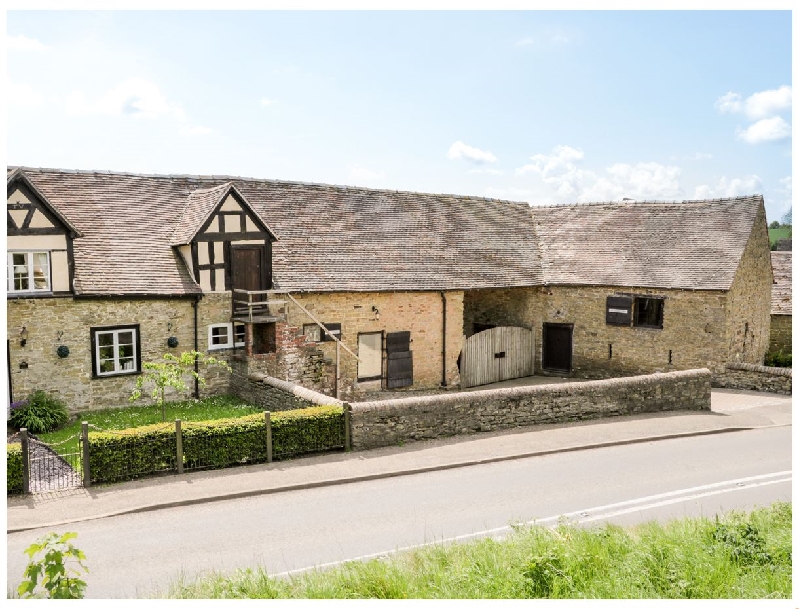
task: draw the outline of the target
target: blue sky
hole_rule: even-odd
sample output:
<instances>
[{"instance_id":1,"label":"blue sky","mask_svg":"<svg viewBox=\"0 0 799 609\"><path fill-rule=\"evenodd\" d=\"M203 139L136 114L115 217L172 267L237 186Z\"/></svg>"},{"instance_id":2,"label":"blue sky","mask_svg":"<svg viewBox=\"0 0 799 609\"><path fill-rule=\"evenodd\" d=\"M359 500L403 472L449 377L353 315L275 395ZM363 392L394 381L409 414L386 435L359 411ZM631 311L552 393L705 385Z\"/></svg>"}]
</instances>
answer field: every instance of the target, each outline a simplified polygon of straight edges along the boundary
<instances>
[{"instance_id":1,"label":"blue sky","mask_svg":"<svg viewBox=\"0 0 799 609\"><path fill-rule=\"evenodd\" d=\"M769 220L779 219L791 206L792 43L790 11L577 11L361 12L177 11L61 12L46 10L7 12L7 163L14 165L155 173L220 174L491 197L545 204L636 198L672 200L764 194Z\"/></svg>"}]
</instances>

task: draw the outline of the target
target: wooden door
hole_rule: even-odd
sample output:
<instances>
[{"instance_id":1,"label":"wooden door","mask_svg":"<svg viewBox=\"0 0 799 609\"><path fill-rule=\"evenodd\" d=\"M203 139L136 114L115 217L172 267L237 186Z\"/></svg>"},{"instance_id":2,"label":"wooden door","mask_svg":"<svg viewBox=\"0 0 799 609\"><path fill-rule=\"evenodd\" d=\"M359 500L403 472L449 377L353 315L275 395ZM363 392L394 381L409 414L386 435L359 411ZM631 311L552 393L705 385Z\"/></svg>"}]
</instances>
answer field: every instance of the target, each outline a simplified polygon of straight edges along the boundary
<instances>
[{"instance_id":1,"label":"wooden door","mask_svg":"<svg viewBox=\"0 0 799 609\"><path fill-rule=\"evenodd\" d=\"M470 387L533 375L533 335L532 330L520 327L494 327L475 334L468 338L463 350L461 360L461 387Z\"/></svg>"},{"instance_id":2,"label":"wooden door","mask_svg":"<svg viewBox=\"0 0 799 609\"><path fill-rule=\"evenodd\" d=\"M573 324L558 324L544 323L543 328L542 355L542 368L553 371L564 372L571 372L572 360L572 342Z\"/></svg>"},{"instance_id":3,"label":"wooden door","mask_svg":"<svg viewBox=\"0 0 799 609\"><path fill-rule=\"evenodd\" d=\"M236 289L252 291L258 291L266 289L263 282L264 276L264 248L261 246L233 246L231 249L231 264L232 288Z\"/></svg>"},{"instance_id":4,"label":"wooden door","mask_svg":"<svg viewBox=\"0 0 799 609\"><path fill-rule=\"evenodd\" d=\"M358 335L358 382L382 379L382 341L383 337L382 332L374 332L372 333L362 333Z\"/></svg>"},{"instance_id":5,"label":"wooden door","mask_svg":"<svg viewBox=\"0 0 799 609\"><path fill-rule=\"evenodd\" d=\"M386 333L386 356L387 360L386 377L386 388L389 389L413 385L413 366L412 353L410 349L410 331Z\"/></svg>"}]
</instances>

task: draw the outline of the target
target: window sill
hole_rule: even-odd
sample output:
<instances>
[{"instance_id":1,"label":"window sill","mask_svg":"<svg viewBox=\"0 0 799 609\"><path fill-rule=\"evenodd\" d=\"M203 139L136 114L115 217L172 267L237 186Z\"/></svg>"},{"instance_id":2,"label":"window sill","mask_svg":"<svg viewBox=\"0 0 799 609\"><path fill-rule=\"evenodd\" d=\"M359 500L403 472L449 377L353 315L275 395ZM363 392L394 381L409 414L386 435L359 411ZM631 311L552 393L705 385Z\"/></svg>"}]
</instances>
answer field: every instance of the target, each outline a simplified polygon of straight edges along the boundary
<instances>
[{"instance_id":1,"label":"window sill","mask_svg":"<svg viewBox=\"0 0 799 609\"><path fill-rule=\"evenodd\" d=\"M127 371L101 375L93 374L91 379L103 379L123 377L128 376L132 376L141 374L141 371L137 370L132 371Z\"/></svg>"}]
</instances>

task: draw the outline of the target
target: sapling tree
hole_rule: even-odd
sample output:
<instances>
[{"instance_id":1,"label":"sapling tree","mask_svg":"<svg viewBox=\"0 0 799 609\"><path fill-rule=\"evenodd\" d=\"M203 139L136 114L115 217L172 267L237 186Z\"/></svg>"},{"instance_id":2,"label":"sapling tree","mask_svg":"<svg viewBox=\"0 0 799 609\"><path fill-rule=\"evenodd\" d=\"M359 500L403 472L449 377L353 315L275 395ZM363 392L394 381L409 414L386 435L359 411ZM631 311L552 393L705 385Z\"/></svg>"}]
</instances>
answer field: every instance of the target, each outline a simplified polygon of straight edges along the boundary
<instances>
[{"instance_id":1,"label":"sapling tree","mask_svg":"<svg viewBox=\"0 0 799 609\"><path fill-rule=\"evenodd\" d=\"M71 544L70 540L76 537L77 533L69 532L62 535L52 532L39 538L24 551L30 559L24 573L25 579L19 584L17 591L21 598L42 598L75 599L83 598L86 582L79 577L89 569L82 563L86 558L83 552ZM38 554L44 555L37 559Z\"/></svg>"},{"instance_id":2,"label":"sapling tree","mask_svg":"<svg viewBox=\"0 0 799 609\"><path fill-rule=\"evenodd\" d=\"M196 379L200 386L206 385L205 379L195 368L195 364L218 367L229 371L233 370L223 361L196 351L186 351L177 356L168 353L164 355L161 361L143 363L143 373L137 378L136 386L130 397L131 402L138 400L143 396L142 388L148 384L152 385L151 397L162 409L162 422L165 422L165 391L168 386L180 392L185 392L189 390L186 380L190 378Z\"/></svg>"}]
</instances>

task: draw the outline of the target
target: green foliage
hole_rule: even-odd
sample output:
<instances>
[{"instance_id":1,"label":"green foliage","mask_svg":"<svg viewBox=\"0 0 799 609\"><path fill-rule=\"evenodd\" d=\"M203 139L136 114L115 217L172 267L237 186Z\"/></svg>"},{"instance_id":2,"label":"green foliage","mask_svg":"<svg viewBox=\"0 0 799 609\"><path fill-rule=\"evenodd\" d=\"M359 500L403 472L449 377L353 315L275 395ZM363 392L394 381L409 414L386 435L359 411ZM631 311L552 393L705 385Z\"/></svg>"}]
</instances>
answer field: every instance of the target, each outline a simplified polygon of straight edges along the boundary
<instances>
[{"instance_id":1,"label":"green foliage","mask_svg":"<svg viewBox=\"0 0 799 609\"><path fill-rule=\"evenodd\" d=\"M142 389L145 384L152 384L151 397L157 405L161 406L162 412L162 421L166 421L165 408L165 391L168 386L182 393L189 390L186 379L195 378L201 387L207 382L195 369L195 364L221 367L229 372L233 370L222 360L192 350L175 356L166 352L160 362L144 362L143 367L143 372L137 379L136 386L130 397L131 402L139 399L143 396Z\"/></svg>"},{"instance_id":2,"label":"green foliage","mask_svg":"<svg viewBox=\"0 0 799 609\"><path fill-rule=\"evenodd\" d=\"M41 390L37 390L26 400L14 404L11 409L10 420L12 425L17 429L26 428L30 432L36 434L51 431L67 422L69 415L65 403Z\"/></svg>"},{"instance_id":3,"label":"green foliage","mask_svg":"<svg viewBox=\"0 0 799 609\"><path fill-rule=\"evenodd\" d=\"M77 537L77 533L71 532L62 535L52 532L41 537L24 551L30 559L24 573L25 579L19 584L17 591L21 598L40 598L73 599L83 598L86 582L79 577L84 573L88 573L88 568L82 563L86 558L83 552L72 545L69 541ZM36 560L35 556L43 552L44 556ZM79 567L82 571L74 567L69 561Z\"/></svg>"},{"instance_id":4,"label":"green foliage","mask_svg":"<svg viewBox=\"0 0 799 609\"><path fill-rule=\"evenodd\" d=\"M410 552L397 553L381 559L349 563L334 569L320 570L286 578L270 578L260 567L226 576L219 574L175 586L171 596L182 598L382 598L447 599L600 598L605 599L792 598L792 504L780 503L748 514L728 514L718 519L696 518L669 521L665 524L649 523L628 529L612 525L590 528L562 525L554 529L536 526L519 526L502 541L484 539L468 543L435 544Z\"/></svg>"},{"instance_id":5,"label":"green foliage","mask_svg":"<svg viewBox=\"0 0 799 609\"><path fill-rule=\"evenodd\" d=\"M792 237L792 227L789 225L783 225L777 228L769 228L768 231L770 243L774 247L778 241L782 239L788 239Z\"/></svg>"},{"instance_id":6,"label":"green foliage","mask_svg":"<svg viewBox=\"0 0 799 609\"><path fill-rule=\"evenodd\" d=\"M792 354L790 353L785 354L780 349L780 351L767 354L764 359L764 365L774 367L783 367L792 368Z\"/></svg>"},{"instance_id":7,"label":"green foliage","mask_svg":"<svg viewBox=\"0 0 799 609\"><path fill-rule=\"evenodd\" d=\"M22 452L20 444L7 444L7 494L16 493L21 493L23 490L23 473Z\"/></svg>"},{"instance_id":8,"label":"green foliage","mask_svg":"<svg viewBox=\"0 0 799 609\"><path fill-rule=\"evenodd\" d=\"M768 226L769 229L775 229L780 228L780 222L776 220L774 221L772 221Z\"/></svg>"},{"instance_id":9,"label":"green foliage","mask_svg":"<svg viewBox=\"0 0 799 609\"><path fill-rule=\"evenodd\" d=\"M176 438L174 425L170 423L121 430L89 433L91 475L93 482L111 482L176 469ZM263 412L241 417L182 424L183 459L185 468L217 468L246 463L267 461L265 419ZM338 406L320 406L304 409L272 413L271 418L274 459L322 450L343 447L343 409Z\"/></svg>"}]
</instances>

